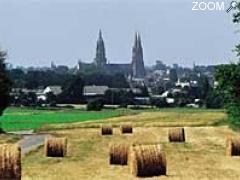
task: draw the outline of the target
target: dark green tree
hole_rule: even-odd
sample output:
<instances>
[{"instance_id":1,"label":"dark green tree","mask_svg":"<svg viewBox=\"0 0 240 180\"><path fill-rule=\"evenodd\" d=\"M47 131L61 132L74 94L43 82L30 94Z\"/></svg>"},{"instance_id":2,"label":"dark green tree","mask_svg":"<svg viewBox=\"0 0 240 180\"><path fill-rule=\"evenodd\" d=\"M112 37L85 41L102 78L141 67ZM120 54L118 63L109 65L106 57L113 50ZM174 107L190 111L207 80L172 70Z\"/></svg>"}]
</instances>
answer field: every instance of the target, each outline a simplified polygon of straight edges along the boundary
<instances>
[{"instance_id":1,"label":"dark green tree","mask_svg":"<svg viewBox=\"0 0 240 180\"><path fill-rule=\"evenodd\" d=\"M96 85L100 86L104 85L113 88L129 88L129 85L126 79L123 75L119 73L115 74L110 74L103 72L93 72L95 73L85 74L84 73L85 84L88 85Z\"/></svg>"},{"instance_id":2,"label":"dark green tree","mask_svg":"<svg viewBox=\"0 0 240 180\"><path fill-rule=\"evenodd\" d=\"M216 92L212 91L210 91L207 96L205 101L206 107L207 108L215 109L222 108L223 108L223 100L221 96Z\"/></svg>"},{"instance_id":3,"label":"dark green tree","mask_svg":"<svg viewBox=\"0 0 240 180\"><path fill-rule=\"evenodd\" d=\"M88 102L87 107L87 111L101 111L103 109L104 105L104 100L101 98L95 98L97 99L93 99Z\"/></svg>"},{"instance_id":4,"label":"dark green tree","mask_svg":"<svg viewBox=\"0 0 240 180\"><path fill-rule=\"evenodd\" d=\"M224 103L227 109L228 115L228 117L233 128L239 128L240 126L240 115L239 117L240 111L240 64L230 64L228 65L222 65L217 68L215 75L215 77L218 82L218 84L217 88L218 92L224 100Z\"/></svg>"},{"instance_id":5,"label":"dark green tree","mask_svg":"<svg viewBox=\"0 0 240 180\"><path fill-rule=\"evenodd\" d=\"M25 78L25 74L23 70L16 68L17 69L13 69L9 70L9 76L13 82L13 88L24 88L25 83L24 78Z\"/></svg>"},{"instance_id":6,"label":"dark green tree","mask_svg":"<svg viewBox=\"0 0 240 180\"><path fill-rule=\"evenodd\" d=\"M229 121L233 128L240 128L240 61L236 64L222 65L217 68L215 75L215 77L218 82L218 91L221 96L224 100L224 103L227 109L228 117ZM240 5L239 3L236 11L233 16L233 22L238 24L240 21ZM236 51L238 57L240 57L240 45L239 43L236 47L235 51Z\"/></svg>"},{"instance_id":7,"label":"dark green tree","mask_svg":"<svg viewBox=\"0 0 240 180\"><path fill-rule=\"evenodd\" d=\"M60 103L71 103L78 104L83 102L83 95L84 81L82 75L78 74L75 78L63 91L57 98Z\"/></svg>"},{"instance_id":8,"label":"dark green tree","mask_svg":"<svg viewBox=\"0 0 240 180\"><path fill-rule=\"evenodd\" d=\"M175 83L176 82L178 81L178 77L176 69L170 69L169 75L170 81Z\"/></svg>"},{"instance_id":9,"label":"dark green tree","mask_svg":"<svg viewBox=\"0 0 240 180\"><path fill-rule=\"evenodd\" d=\"M6 71L6 66L5 62L7 54L6 53L6 52L0 50L0 114L1 116L3 112L6 107L8 106L10 98L9 94L10 94L12 83L8 76L7 72Z\"/></svg>"},{"instance_id":10,"label":"dark green tree","mask_svg":"<svg viewBox=\"0 0 240 180\"><path fill-rule=\"evenodd\" d=\"M54 93L51 92L47 93L46 98L47 96L46 101L49 105L53 107L54 106L56 106L57 98L57 97Z\"/></svg>"},{"instance_id":11,"label":"dark green tree","mask_svg":"<svg viewBox=\"0 0 240 180\"><path fill-rule=\"evenodd\" d=\"M120 90L122 89L118 90L110 90L112 89L105 91L104 99L106 104L116 104L121 106L122 107L128 107L126 106L132 104L134 96L132 92L133 91Z\"/></svg>"}]
</instances>

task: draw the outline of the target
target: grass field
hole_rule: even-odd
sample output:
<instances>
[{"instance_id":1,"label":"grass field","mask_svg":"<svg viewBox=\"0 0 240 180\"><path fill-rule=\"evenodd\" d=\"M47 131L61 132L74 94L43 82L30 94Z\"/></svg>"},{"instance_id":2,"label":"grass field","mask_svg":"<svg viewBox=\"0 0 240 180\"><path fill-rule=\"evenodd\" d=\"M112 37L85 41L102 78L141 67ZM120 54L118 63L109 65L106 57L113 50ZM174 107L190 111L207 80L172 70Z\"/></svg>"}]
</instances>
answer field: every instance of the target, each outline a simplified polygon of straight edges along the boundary
<instances>
[{"instance_id":1,"label":"grass field","mask_svg":"<svg viewBox=\"0 0 240 180\"><path fill-rule=\"evenodd\" d=\"M46 124L64 123L81 122L92 120L96 120L109 118L111 117L120 116L126 114L127 112L119 110L107 110L99 112L90 112L78 110L38 110L22 108L9 108L4 112L3 116L0 117L0 121L4 130L9 131L23 130L32 129L37 129Z\"/></svg>"},{"instance_id":2,"label":"grass field","mask_svg":"<svg viewBox=\"0 0 240 180\"><path fill-rule=\"evenodd\" d=\"M226 124L226 115L224 111L209 110L197 109L182 109L176 108L178 109L164 109L158 110L138 111L138 113L132 114L125 116L108 118L103 121L102 120L90 121L82 123L82 122L77 123L49 125L44 126L41 130L58 130L62 129L85 128L96 128L100 127L103 123L107 124L111 124L115 127L117 127L123 123L128 123L128 122L132 123L136 127L164 127L193 126L197 127L202 126L214 126L219 125Z\"/></svg>"}]
</instances>

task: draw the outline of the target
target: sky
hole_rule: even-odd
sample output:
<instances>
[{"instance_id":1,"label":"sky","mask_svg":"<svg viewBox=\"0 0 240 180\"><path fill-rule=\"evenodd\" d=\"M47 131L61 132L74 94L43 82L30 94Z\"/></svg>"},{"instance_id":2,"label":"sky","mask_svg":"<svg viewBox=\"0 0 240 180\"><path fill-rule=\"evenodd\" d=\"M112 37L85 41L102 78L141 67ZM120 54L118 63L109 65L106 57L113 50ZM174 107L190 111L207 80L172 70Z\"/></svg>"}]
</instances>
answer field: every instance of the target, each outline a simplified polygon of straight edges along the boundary
<instances>
[{"instance_id":1,"label":"sky","mask_svg":"<svg viewBox=\"0 0 240 180\"><path fill-rule=\"evenodd\" d=\"M194 62L199 65L205 65L226 63L237 60L233 51L234 47L239 41L238 26L232 23L232 13L227 13L224 11L192 11L193 4L191 0L79 0L0 0L0 48L8 51L8 62L16 66L49 66L52 60L58 65L64 65L75 66L79 58L85 62L92 62L95 56L96 44L99 29L102 30L106 48L106 52L107 58L110 63L131 63L131 49L133 45L135 32L140 32L144 50L144 60L146 65L153 65L156 60L160 60L169 65L176 63L185 66L192 66ZM228 7L230 1L224 0L225 4L225 11Z\"/></svg>"}]
</instances>

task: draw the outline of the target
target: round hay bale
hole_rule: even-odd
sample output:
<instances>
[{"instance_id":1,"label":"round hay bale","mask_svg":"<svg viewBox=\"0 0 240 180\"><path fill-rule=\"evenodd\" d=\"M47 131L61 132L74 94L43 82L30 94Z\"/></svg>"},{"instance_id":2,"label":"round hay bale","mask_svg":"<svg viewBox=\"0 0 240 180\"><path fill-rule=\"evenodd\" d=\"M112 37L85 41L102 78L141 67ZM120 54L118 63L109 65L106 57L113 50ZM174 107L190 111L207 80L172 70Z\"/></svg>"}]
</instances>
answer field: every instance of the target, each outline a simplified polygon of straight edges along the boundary
<instances>
[{"instance_id":1,"label":"round hay bale","mask_svg":"<svg viewBox=\"0 0 240 180\"><path fill-rule=\"evenodd\" d=\"M148 177L155 176L166 175L166 166L167 166L165 153L162 151L160 145L141 145L139 146L135 146L131 148L129 163L131 171L132 174L139 177Z\"/></svg>"},{"instance_id":2,"label":"round hay bale","mask_svg":"<svg viewBox=\"0 0 240 180\"><path fill-rule=\"evenodd\" d=\"M169 133L168 134L170 143L171 142L185 142L185 133L184 128L171 128L173 129L169 129Z\"/></svg>"},{"instance_id":3,"label":"round hay bale","mask_svg":"<svg viewBox=\"0 0 240 180\"><path fill-rule=\"evenodd\" d=\"M240 156L240 138L236 139L230 138L228 136L226 143L226 154L229 156Z\"/></svg>"},{"instance_id":4,"label":"round hay bale","mask_svg":"<svg viewBox=\"0 0 240 180\"><path fill-rule=\"evenodd\" d=\"M110 164L121 165L127 165L128 160L129 146L125 144L113 144L110 146L110 150L109 154L110 158L109 162Z\"/></svg>"},{"instance_id":5,"label":"round hay bale","mask_svg":"<svg viewBox=\"0 0 240 180\"><path fill-rule=\"evenodd\" d=\"M0 179L9 180L21 180L21 149L17 145L9 144L2 144L4 145L0 145Z\"/></svg>"},{"instance_id":6,"label":"round hay bale","mask_svg":"<svg viewBox=\"0 0 240 180\"><path fill-rule=\"evenodd\" d=\"M45 141L45 155L48 157L62 157L66 156L67 152L67 138L46 138Z\"/></svg>"},{"instance_id":7,"label":"round hay bale","mask_svg":"<svg viewBox=\"0 0 240 180\"><path fill-rule=\"evenodd\" d=\"M112 135L113 133L113 127L110 125L105 125L101 127L101 134L104 135Z\"/></svg>"},{"instance_id":8,"label":"round hay bale","mask_svg":"<svg viewBox=\"0 0 240 180\"><path fill-rule=\"evenodd\" d=\"M133 129L132 125L121 125L121 130L122 134L129 134L133 133Z\"/></svg>"}]
</instances>

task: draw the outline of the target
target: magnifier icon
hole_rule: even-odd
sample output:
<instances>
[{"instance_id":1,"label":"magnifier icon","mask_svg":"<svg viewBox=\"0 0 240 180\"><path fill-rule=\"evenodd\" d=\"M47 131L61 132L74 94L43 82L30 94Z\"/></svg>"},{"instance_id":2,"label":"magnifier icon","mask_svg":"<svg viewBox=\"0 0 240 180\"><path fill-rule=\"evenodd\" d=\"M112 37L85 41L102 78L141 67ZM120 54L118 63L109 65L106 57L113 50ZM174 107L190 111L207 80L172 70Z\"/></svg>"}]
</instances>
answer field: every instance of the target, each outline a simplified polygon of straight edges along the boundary
<instances>
[{"instance_id":1,"label":"magnifier icon","mask_svg":"<svg viewBox=\"0 0 240 180\"><path fill-rule=\"evenodd\" d=\"M227 10L226 12L228 13L233 9L235 9L238 5L237 1L232 1L230 4L230 6Z\"/></svg>"}]
</instances>

